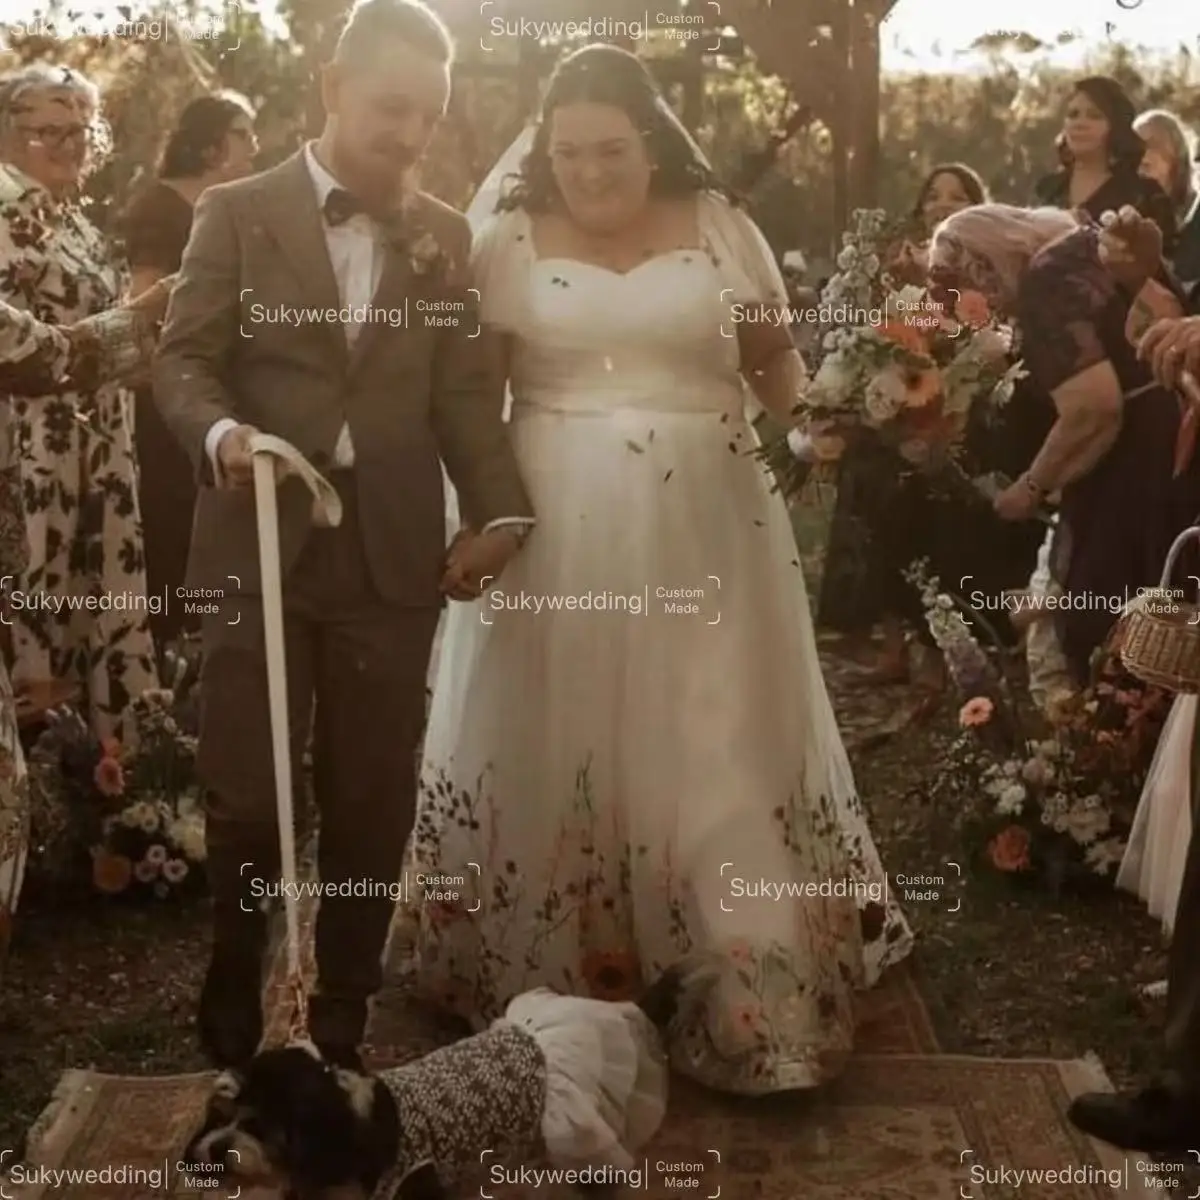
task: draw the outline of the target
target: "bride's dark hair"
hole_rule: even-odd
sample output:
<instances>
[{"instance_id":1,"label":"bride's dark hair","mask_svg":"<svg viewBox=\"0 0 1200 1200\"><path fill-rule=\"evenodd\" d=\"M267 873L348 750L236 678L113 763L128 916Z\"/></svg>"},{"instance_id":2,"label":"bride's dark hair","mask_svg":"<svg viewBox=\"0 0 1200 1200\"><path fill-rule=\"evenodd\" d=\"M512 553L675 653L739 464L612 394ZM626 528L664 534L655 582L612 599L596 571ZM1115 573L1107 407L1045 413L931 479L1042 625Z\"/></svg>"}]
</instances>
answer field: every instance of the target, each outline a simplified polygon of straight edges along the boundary
<instances>
[{"instance_id":1,"label":"bride's dark hair","mask_svg":"<svg viewBox=\"0 0 1200 1200\"><path fill-rule=\"evenodd\" d=\"M615 107L625 112L644 140L649 157L656 167L651 180L651 195L680 197L706 190L718 192L736 204L738 200L697 157L689 141L663 108L665 102L650 72L633 53L609 44L592 44L570 54L557 65L547 89L530 151L515 174L509 177L496 210L501 212L519 209L540 213L552 209L560 198L552 172L548 146L553 112L569 104L588 103Z\"/></svg>"}]
</instances>

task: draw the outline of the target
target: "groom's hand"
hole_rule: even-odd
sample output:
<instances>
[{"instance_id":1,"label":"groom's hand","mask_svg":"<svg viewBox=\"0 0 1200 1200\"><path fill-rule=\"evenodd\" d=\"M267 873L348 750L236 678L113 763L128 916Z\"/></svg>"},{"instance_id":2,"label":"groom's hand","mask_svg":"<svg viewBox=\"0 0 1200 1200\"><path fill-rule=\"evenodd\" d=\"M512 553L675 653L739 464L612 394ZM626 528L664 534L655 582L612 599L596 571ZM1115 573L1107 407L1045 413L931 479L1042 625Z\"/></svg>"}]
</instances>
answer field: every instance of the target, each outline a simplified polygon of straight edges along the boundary
<instances>
[{"instance_id":1,"label":"groom's hand","mask_svg":"<svg viewBox=\"0 0 1200 1200\"><path fill-rule=\"evenodd\" d=\"M460 533L451 544L441 590L451 599L463 601L475 600L481 595L485 587L498 577L521 546L521 538L512 529L501 527L483 534Z\"/></svg>"},{"instance_id":2,"label":"groom's hand","mask_svg":"<svg viewBox=\"0 0 1200 1200\"><path fill-rule=\"evenodd\" d=\"M253 484L253 455L250 448L250 440L258 431L255 427L243 424L231 429L222 436L218 446L217 455L221 469L222 479L227 485L236 487L247 486Z\"/></svg>"}]
</instances>

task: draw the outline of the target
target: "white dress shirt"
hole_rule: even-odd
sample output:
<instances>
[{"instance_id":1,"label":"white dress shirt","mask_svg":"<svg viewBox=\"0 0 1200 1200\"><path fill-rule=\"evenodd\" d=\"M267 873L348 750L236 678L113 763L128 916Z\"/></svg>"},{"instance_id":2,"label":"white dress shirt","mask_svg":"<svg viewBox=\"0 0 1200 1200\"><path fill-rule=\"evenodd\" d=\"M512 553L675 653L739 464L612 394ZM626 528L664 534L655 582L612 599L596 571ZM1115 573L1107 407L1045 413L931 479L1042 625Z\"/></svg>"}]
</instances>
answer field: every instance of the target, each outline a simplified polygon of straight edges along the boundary
<instances>
[{"instance_id":1,"label":"white dress shirt","mask_svg":"<svg viewBox=\"0 0 1200 1200\"><path fill-rule=\"evenodd\" d=\"M364 309L371 304L383 273L385 249L378 227L365 213L358 213L337 227L324 221L325 240L342 307L354 311ZM330 192L342 188L337 180L318 160L314 152L314 143L310 142L305 146L304 157L315 190L318 210L322 212ZM221 484L222 476L217 450L224 434L239 425L232 418L222 418L213 424L206 435L205 444L216 481ZM355 453L348 424L343 424L335 447L333 464L335 469L350 469L354 467ZM525 530L535 524L530 518L499 518L486 524L483 533L504 525ZM351 348L362 331L362 322L346 322L343 330Z\"/></svg>"}]
</instances>

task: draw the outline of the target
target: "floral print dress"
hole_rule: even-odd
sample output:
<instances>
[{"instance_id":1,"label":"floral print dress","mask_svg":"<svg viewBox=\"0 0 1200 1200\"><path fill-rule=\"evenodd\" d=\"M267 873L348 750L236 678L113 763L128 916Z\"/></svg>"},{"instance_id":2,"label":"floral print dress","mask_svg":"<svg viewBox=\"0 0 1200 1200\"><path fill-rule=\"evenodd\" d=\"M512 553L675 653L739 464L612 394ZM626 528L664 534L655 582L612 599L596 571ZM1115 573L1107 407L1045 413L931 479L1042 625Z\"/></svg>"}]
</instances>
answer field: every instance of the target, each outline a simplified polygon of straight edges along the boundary
<instances>
[{"instance_id":1,"label":"floral print dress","mask_svg":"<svg viewBox=\"0 0 1200 1200\"><path fill-rule=\"evenodd\" d=\"M85 392L64 391L31 399L14 399L22 477L22 495L29 552L27 568L12 582L14 682L66 679L80 686L82 710L100 736L120 736L130 703L155 682L133 443L132 399L129 392L111 383ZM122 283L101 234L74 205L53 203L45 191L12 167L2 167L0 181L0 298L51 325L68 325L114 306Z\"/></svg>"}]
</instances>

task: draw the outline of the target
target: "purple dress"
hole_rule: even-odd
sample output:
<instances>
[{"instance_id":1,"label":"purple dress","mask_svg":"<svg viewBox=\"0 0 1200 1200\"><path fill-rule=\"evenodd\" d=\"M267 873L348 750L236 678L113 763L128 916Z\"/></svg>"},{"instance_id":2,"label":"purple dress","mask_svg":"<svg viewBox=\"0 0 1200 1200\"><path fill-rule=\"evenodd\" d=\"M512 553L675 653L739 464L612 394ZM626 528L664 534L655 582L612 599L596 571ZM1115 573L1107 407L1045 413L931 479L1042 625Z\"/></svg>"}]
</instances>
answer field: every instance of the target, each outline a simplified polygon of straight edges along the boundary
<instances>
[{"instance_id":1,"label":"purple dress","mask_svg":"<svg viewBox=\"0 0 1200 1200\"><path fill-rule=\"evenodd\" d=\"M1088 679L1093 654L1108 638L1124 602L1136 596L1138 588L1157 586L1172 539L1200 515L1200 473L1194 461L1178 478L1173 478L1175 449L1182 411L1179 397L1155 385L1124 334L1130 303L1098 258L1098 229L1085 226L1052 243L1034 257L1021 283L1017 313L1024 363L1034 382L1048 394L1081 372L1107 360L1115 370L1126 398L1120 434L1112 449L1086 476L1064 489L1052 565L1055 577L1071 601L1059 614L1059 638L1074 674L1082 681ZM1185 586L1187 566L1180 566L1179 586Z\"/></svg>"}]
</instances>

